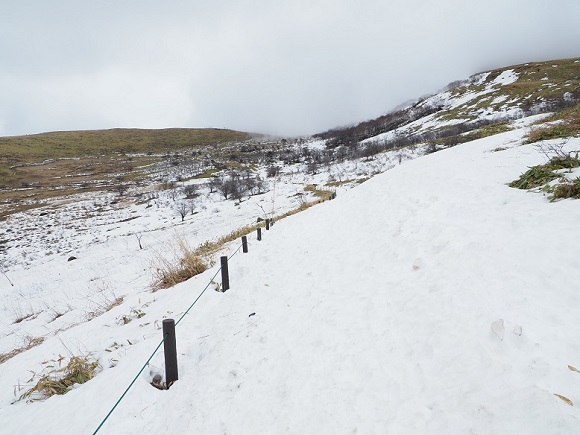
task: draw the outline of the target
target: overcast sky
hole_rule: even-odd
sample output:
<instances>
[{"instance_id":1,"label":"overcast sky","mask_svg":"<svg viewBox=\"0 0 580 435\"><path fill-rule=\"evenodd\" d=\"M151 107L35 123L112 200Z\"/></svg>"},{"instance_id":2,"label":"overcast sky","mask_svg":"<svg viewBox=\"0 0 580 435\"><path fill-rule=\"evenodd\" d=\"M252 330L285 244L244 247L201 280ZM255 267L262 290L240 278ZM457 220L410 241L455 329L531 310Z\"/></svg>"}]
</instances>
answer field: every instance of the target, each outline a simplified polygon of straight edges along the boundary
<instances>
[{"instance_id":1,"label":"overcast sky","mask_svg":"<svg viewBox=\"0 0 580 435\"><path fill-rule=\"evenodd\" d=\"M487 69L531 61L580 56L580 0L390 0L164 0L0 0L0 136L36 133L44 131L115 128L216 127L282 135L305 135L375 117L406 101L438 90L448 83Z\"/></svg>"}]
</instances>

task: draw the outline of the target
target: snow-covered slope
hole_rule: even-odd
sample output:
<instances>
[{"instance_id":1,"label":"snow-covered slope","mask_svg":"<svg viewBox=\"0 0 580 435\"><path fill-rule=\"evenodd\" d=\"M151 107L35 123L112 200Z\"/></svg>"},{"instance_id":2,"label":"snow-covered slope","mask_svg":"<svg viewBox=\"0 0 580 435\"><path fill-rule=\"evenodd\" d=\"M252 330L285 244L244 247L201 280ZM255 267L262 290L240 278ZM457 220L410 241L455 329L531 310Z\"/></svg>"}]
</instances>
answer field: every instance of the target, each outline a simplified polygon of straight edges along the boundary
<instances>
[{"instance_id":1,"label":"snow-covered slope","mask_svg":"<svg viewBox=\"0 0 580 435\"><path fill-rule=\"evenodd\" d=\"M571 199L550 203L542 194L513 189L506 186L529 166L546 160L534 146L521 144L524 127L407 162L327 202L277 223L260 243L251 237L249 254L238 253L230 260L231 289L224 294L208 289L176 328L180 379L166 392L148 385L154 374L163 372L163 354L158 352L99 431L103 434L138 433L268 434L479 433L569 434L579 431L580 374L567 366L580 367L580 332L578 328L580 243L575 235L580 216L580 203ZM179 318L205 287L217 269L213 269L175 287L155 293L135 292L127 297L125 303L88 322L82 323L0 365L0 419L4 433L93 433L161 340L160 321L166 317ZM68 353L90 352L100 360L104 370L92 380L66 394L35 403L13 402L18 383L25 383L30 370L39 370L41 361ZM93 255L108 255L131 268L130 252L111 253L104 250ZM117 320L131 307L146 313L124 325ZM82 259L62 267L62 275L82 266ZM579 138L568 141L567 149L580 149Z\"/></svg>"},{"instance_id":2,"label":"snow-covered slope","mask_svg":"<svg viewBox=\"0 0 580 435\"><path fill-rule=\"evenodd\" d=\"M394 111L349 127L333 129L318 135L334 148L342 145L351 146L355 143L393 148L415 143L429 142L443 148L489 135L481 129L487 126L501 124L498 128L510 129L505 124L517 119L541 113L555 111L578 104L580 100L580 59L563 59L558 61L526 63L475 74L469 78L449 84L445 89L433 95L421 98Z\"/></svg>"}]
</instances>

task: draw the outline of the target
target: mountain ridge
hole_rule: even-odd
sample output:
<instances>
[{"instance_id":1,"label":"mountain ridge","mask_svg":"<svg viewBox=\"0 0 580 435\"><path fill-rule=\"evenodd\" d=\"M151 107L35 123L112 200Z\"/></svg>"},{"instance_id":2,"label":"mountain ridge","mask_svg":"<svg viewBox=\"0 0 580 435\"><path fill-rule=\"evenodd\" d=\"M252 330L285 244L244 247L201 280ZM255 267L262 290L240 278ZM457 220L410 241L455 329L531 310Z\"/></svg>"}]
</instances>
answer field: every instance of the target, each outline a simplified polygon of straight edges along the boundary
<instances>
[{"instance_id":1,"label":"mountain ridge","mask_svg":"<svg viewBox=\"0 0 580 435\"><path fill-rule=\"evenodd\" d=\"M576 105L580 102L580 57L542 62L533 62L499 68L475 74L468 78L450 83L438 93L423 97L400 109L351 126L335 128L313 136L325 140L328 146L335 147L343 145L351 146L394 131L398 137L405 136L405 140L392 140L392 147L429 140L448 139L447 144L461 143L461 133L475 130L485 125L500 123L533 114L544 113ZM437 124L417 129L404 129L405 125L428 120ZM455 130L461 125L460 131Z\"/></svg>"}]
</instances>

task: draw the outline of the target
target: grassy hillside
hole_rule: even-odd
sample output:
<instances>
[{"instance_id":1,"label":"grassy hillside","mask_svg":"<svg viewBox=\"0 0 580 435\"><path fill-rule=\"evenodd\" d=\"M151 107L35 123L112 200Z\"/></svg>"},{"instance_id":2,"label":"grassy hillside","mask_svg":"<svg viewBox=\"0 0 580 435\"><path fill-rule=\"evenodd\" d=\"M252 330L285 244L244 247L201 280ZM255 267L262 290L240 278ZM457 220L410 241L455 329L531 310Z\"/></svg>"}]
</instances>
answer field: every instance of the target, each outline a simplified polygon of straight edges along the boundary
<instances>
[{"instance_id":1,"label":"grassy hillside","mask_svg":"<svg viewBox=\"0 0 580 435\"><path fill-rule=\"evenodd\" d=\"M451 110L441 112L435 117L444 120L463 119L472 121L476 120L483 111L500 113L506 105L526 111L536 108L539 112L544 108L549 110L567 100L580 100L580 58L575 58L537 63L527 63L494 70L479 74L473 77L482 76L486 78L479 83L468 82L458 82L450 91L451 98L455 98L489 89L489 91L469 101L458 105ZM517 76L517 81L502 86L493 82L502 74L511 69Z\"/></svg>"},{"instance_id":2,"label":"grassy hillside","mask_svg":"<svg viewBox=\"0 0 580 435\"><path fill-rule=\"evenodd\" d=\"M236 131L220 129L110 129L112 130L54 132L23 136L0 137L0 204L11 211L26 208L18 204L23 200L61 196L81 190L83 191L109 188L112 181L119 182L123 179L134 180L138 179L143 175L141 169L159 160L159 155L217 147L222 144L244 141L250 139L250 134ZM0 218L4 212L0 207Z\"/></svg>"},{"instance_id":3,"label":"grassy hillside","mask_svg":"<svg viewBox=\"0 0 580 435\"><path fill-rule=\"evenodd\" d=\"M251 135L242 132L220 129L176 129L118 129L87 131L72 131L54 132L23 136L0 137L0 151L2 159L20 162L40 161L50 158L65 158L84 157L88 155L107 155L113 153L161 153L189 147L247 140Z\"/></svg>"}]
</instances>

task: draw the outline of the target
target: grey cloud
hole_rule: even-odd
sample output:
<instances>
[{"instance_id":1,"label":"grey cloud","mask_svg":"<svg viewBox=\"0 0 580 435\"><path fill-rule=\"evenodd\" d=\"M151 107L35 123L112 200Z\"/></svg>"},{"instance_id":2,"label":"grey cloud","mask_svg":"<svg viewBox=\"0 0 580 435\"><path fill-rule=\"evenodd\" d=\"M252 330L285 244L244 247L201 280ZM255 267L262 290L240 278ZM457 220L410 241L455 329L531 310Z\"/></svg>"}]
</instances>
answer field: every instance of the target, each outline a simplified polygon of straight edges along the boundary
<instances>
[{"instance_id":1,"label":"grey cloud","mask_svg":"<svg viewBox=\"0 0 580 435\"><path fill-rule=\"evenodd\" d=\"M580 14L580 4L575 0L557 0L549 3L538 0L441 1L409 0L404 2L324 0L312 1L297 0L238 2L222 0L174 1L170 2L62 0L58 2L23 0L0 6L0 135L23 134L51 130L124 127L223 127L285 135L303 135L377 116L403 102L437 90L447 83L486 69L528 61L580 56L576 41L580 40L580 27L574 22Z\"/></svg>"}]
</instances>

